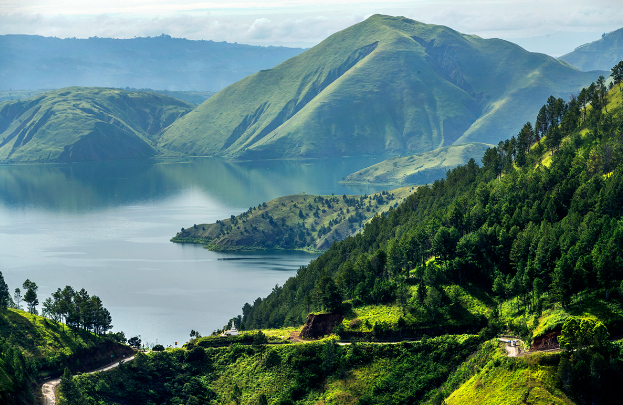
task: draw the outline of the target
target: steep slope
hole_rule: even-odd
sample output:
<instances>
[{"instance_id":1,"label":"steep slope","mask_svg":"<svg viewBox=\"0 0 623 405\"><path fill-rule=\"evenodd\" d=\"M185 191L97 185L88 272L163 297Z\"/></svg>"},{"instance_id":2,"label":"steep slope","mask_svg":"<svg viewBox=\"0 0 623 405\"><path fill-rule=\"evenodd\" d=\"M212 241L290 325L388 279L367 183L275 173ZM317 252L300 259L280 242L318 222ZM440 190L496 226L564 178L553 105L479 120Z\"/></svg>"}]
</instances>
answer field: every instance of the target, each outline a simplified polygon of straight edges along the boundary
<instances>
[{"instance_id":1,"label":"steep slope","mask_svg":"<svg viewBox=\"0 0 623 405\"><path fill-rule=\"evenodd\" d=\"M448 170L452 169L459 165L467 163L471 159L480 160L486 150L494 145L480 143L468 143L448 146L415 155L394 157L351 174L340 183L347 184L404 185L417 185L430 183L444 176Z\"/></svg>"},{"instance_id":2,"label":"steep slope","mask_svg":"<svg viewBox=\"0 0 623 405\"><path fill-rule=\"evenodd\" d=\"M8 101L0 104L0 162L63 162L144 157L153 156L157 150L153 147L160 132L178 118L191 111L194 106L183 101L159 94L142 92L129 92L116 89L71 87L41 94L25 100Z\"/></svg>"},{"instance_id":3,"label":"steep slope","mask_svg":"<svg viewBox=\"0 0 623 405\"><path fill-rule=\"evenodd\" d=\"M623 28L622 28L605 35L599 40L577 47L574 51L559 57L559 59L563 60L583 71L602 70L608 71L621 60L623 59Z\"/></svg>"},{"instance_id":4,"label":"steep slope","mask_svg":"<svg viewBox=\"0 0 623 405\"><path fill-rule=\"evenodd\" d=\"M258 72L224 89L168 129L163 136L161 145L172 150L197 155L218 155L248 158L310 157L393 153L409 154L431 150L446 145L476 141L491 143L510 137L515 129L537 113L541 101L551 94L567 97L596 78L595 74L583 73L546 55L530 53L507 41L464 35L443 26L428 25L404 18L375 15L365 21L333 35L317 46L271 69Z\"/></svg>"},{"instance_id":5,"label":"steep slope","mask_svg":"<svg viewBox=\"0 0 623 405\"><path fill-rule=\"evenodd\" d=\"M122 39L92 37L87 39L46 37L34 35L1 35L0 40L0 90L17 89L27 90L60 88L70 86L127 87L161 89L170 90L217 91L257 71L275 66L287 59L301 53L304 49L296 48L255 46L231 43L173 38L167 35Z\"/></svg>"}]
</instances>

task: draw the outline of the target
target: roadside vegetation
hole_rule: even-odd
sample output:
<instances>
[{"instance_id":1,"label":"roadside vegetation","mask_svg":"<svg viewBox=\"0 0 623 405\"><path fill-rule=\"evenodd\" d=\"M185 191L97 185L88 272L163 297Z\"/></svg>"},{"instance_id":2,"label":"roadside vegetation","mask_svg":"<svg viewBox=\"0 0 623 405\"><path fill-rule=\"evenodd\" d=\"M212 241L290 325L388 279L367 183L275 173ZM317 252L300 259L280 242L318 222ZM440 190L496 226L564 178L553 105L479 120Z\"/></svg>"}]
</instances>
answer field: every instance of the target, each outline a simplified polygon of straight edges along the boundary
<instances>
[{"instance_id":1,"label":"roadside vegetation","mask_svg":"<svg viewBox=\"0 0 623 405\"><path fill-rule=\"evenodd\" d=\"M17 287L12 295L0 271L0 403L5 404L34 404L39 395L37 386L43 379L60 376L65 368L74 372L92 370L111 361L111 354L113 359L118 360L133 353L131 347L121 344L126 342L123 333L108 333L111 320L107 310L101 306L101 302L97 296L90 297L84 289L77 292L70 287L64 288L64 299L57 295L45 300L44 305L44 316L38 316L36 306L39 302L37 294L37 285L28 279L23 285L24 291ZM58 322L62 316L66 324ZM28 311L22 310L22 302Z\"/></svg>"}]
</instances>

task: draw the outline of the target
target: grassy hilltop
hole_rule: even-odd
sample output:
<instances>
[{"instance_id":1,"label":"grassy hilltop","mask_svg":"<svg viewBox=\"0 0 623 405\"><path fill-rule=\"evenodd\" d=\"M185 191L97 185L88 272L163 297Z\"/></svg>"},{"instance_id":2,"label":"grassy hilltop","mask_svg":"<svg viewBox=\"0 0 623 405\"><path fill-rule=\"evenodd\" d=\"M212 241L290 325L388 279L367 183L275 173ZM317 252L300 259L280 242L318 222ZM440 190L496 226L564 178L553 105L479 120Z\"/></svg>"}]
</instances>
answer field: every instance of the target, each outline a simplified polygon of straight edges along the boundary
<instances>
[{"instance_id":1,"label":"grassy hilltop","mask_svg":"<svg viewBox=\"0 0 623 405\"><path fill-rule=\"evenodd\" d=\"M419 154L391 158L348 175L341 183L345 184L366 185L370 184L377 185L398 185L402 186L426 184L443 177L449 170L467 162L472 158L479 161L486 149L493 145L478 143L468 143L448 146Z\"/></svg>"},{"instance_id":2,"label":"grassy hilltop","mask_svg":"<svg viewBox=\"0 0 623 405\"><path fill-rule=\"evenodd\" d=\"M212 224L196 224L192 227L183 229L172 240L173 242L192 243L201 243L211 250L301 249L314 251L327 249L333 242L359 232L368 221L375 215L385 212L401 203L412 191L414 187L406 187L395 190L379 192L368 196L322 196L302 194L283 196L251 208L246 212Z\"/></svg>"},{"instance_id":3,"label":"grassy hilltop","mask_svg":"<svg viewBox=\"0 0 623 405\"><path fill-rule=\"evenodd\" d=\"M191 104L160 94L141 92L130 92L117 89L71 87L44 93L24 100L6 101L0 104L0 162L67 162L148 157L157 153L155 145L162 130L195 107Z\"/></svg>"},{"instance_id":4,"label":"grassy hilltop","mask_svg":"<svg viewBox=\"0 0 623 405\"><path fill-rule=\"evenodd\" d=\"M443 26L429 25L405 18L375 15L364 21L330 36L317 46L270 69L260 71L224 89L166 130L160 144L164 148L193 155L214 155L247 158L314 157L392 153L404 155L427 151L456 143L479 142L496 143L511 136L515 129L537 113L543 99L552 94L566 98L596 78L596 73L584 73L547 55L528 52L510 42L462 34Z\"/></svg>"}]
</instances>

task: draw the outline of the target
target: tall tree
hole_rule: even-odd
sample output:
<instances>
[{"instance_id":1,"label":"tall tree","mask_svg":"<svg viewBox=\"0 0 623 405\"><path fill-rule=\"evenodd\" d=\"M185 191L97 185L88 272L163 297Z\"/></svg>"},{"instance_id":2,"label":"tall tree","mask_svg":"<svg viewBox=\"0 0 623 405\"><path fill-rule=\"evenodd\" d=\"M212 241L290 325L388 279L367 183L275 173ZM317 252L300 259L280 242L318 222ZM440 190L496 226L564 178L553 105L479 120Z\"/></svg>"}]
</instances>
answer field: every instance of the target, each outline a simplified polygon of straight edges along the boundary
<instances>
[{"instance_id":1,"label":"tall tree","mask_svg":"<svg viewBox=\"0 0 623 405\"><path fill-rule=\"evenodd\" d=\"M1 271L0 272L0 311L4 311L9 305L11 300L10 294L8 286L5 281Z\"/></svg>"},{"instance_id":2,"label":"tall tree","mask_svg":"<svg viewBox=\"0 0 623 405\"><path fill-rule=\"evenodd\" d=\"M36 306L40 303L37 296L38 286L34 283L28 279L24 282L22 287L27 291L24 296L24 300L28 306L28 311L32 314L37 314Z\"/></svg>"},{"instance_id":3,"label":"tall tree","mask_svg":"<svg viewBox=\"0 0 623 405\"><path fill-rule=\"evenodd\" d=\"M14 296L15 308L17 309L21 309L21 303L22 299L21 292L20 288L16 288L14 292Z\"/></svg>"}]
</instances>

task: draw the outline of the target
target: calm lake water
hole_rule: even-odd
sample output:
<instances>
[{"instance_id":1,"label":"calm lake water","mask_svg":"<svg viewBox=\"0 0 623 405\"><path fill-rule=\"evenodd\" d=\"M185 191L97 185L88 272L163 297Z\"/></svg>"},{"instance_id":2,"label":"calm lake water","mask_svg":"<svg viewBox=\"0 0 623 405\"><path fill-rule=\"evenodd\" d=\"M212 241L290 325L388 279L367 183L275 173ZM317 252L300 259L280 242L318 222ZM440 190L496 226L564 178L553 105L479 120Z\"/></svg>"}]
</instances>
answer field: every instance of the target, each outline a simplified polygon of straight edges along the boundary
<instances>
[{"instance_id":1,"label":"calm lake water","mask_svg":"<svg viewBox=\"0 0 623 405\"><path fill-rule=\"evenodd\" d=\"M127 337L140 334L145 342L178 345L188 341L190 329L194 329L205 335L224 326L228 319L241 313L243 304L268 295L274 286L283 282L317 255L300 252L215 253L196 245L173 244L169 240L180 228L222 219L279 196L304 192L310 194L360 194L376 192L381 188L357 188L342 186L337 182L349 174L380 161L380 157L296 161L231 162L219 159L201 158L182 161L137 160L57 165L18 165L0 166L0 268L12 292L28 278L39 285L40 303L57 289L69 285L77 289L84 288L92 295L99 295L113 317L114 331L124 331Z\"/></svg>"}]
</instances>

